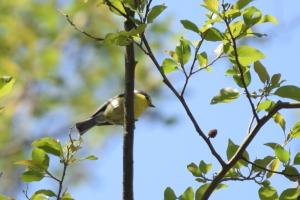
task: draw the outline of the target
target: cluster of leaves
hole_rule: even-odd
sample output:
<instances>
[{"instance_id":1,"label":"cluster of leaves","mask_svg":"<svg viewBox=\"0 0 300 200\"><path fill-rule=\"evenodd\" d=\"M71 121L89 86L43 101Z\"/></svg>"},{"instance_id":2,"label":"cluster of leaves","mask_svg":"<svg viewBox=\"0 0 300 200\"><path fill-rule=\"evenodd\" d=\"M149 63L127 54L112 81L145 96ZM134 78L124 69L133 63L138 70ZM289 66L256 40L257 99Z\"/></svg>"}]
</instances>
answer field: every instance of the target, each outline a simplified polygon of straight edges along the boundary
<instances>
[{"instance_id":1,"label":"cluster of leaves","mask_svg":"<svg viewBox=\"0 0 300 200\"><path fill-rule=\"evenodd\" d=\"M70 138L70 140L66 145L62 146L60 142L50 137L45 137L34 141L31 146L33 146L31 160L21 160L16 162L15 164L27 167L21 176L22 181L27 182L41 181L45 177L49 178L57 182L58 186L58 193L48 189L41 189L37 191L30 197L27 197L33 200L42 200L52 198L67 200L72 200L71 194L67 190L67 188L63 190L63 184L68 166L69 166L83 160L95 160L98 158L92 155L83 158L79 158L75 155L81 147L82 142L81 137L77 140ZM61 175L59 176L54 175L49 169L50 159L50 155L51 155L58 159L62 165ZM24 194L27 196L29 194Z\"/></svg>"},{"instance_id":2,"label":"cluster of leaves","mask_svg":"<svg viewBox=\"0 0 300 200\"><path fill-rule=\"evenodd\" d=\"M266 68L261 61L265 56L261 51L254 47L247 45L237 45L240 40L251 37L263 37L267 34L254 32L253 26L270 22L276 24L278 23L275 17L268 14L264 16L258 8L248 5L254 0L239 0L233 4L225 3L218 0L205 0L202 6L208 10L207 19L201 27L187 19L181 21L184 28L198 35L199 39L195 44L182 36L174 50L169 51L170 57L163 60L159 66L148 44L144 33L149 25L159 16L166 7L165 5L157 5L150 8L151 1L138 1L137 7L134 0L123 1L119 0L111 1L105 0L104 3L115 13L125 18L133 23L135 28L129 31L123 31L107 35L104 40L121 46L134 42L146 54L150 57L163 76L165 82L183 104L194 124L196 123L184 100L184 92L191 77L204 69L211 71L214 63L225 56L232 65L225 73L226 76L230 76L239 89L231 87L222 88L218 94L212 98L211 104L227 103L237 99L245 93L251 107L253 115L248 131L251 137L246 138L247 143L243 147L235 144L229 139L227 150L228 165L215 153L214 154L226 172L214 189L226 187L222 182L230 180L252 180L261 186L259 193L260 198L264 200L271 199L285 199L300 195L298 188L289 188L283 191L279 198L276 191L270 184L269 179L275 173L283 175L295 183L298 179L299 173L294 165L298 165L298 153L294 158L294 164L290 160L290 153L287 149L287 144L299 135L299 122L294 125L282 145L274 143L265 144L274 150L274 154L252 162L246 148L256 135L255 128L259 130L268 119L266 116L263 123L259 117L264 110L264 116L270 115L277 124L286 132L286 121L280 112L272 113L280 101L276 102L272 100L274 96L300 101L300 88L292 85L283 85L284 81L279 73L270 76ZM170 187L165 190L165 199L169 200L180 199L189 200L202 199L203 195L210 186L210 182L214 182L214 177L208 179L207 174L211 169L211 165L201 161L198 167L194 162L188 166L189 171L195 176L197 181L203 183L194 193L192 188L188 187L186 191L178 197ZM165 75L178 71L183 73L185 77L185 82L179 94ZM215 42L219 44L218 48L215 50L216 56L211 59L206 51L200 51L204 42ZM249 91L248 87L251 83L253 73L256 73L263 86L255 91ZM197 131L213 152L209 139L204 136L199 126L195 125ZM127 14L128 10L137 13L140 18L132 18ZM245 167L249 169L249 174L244 175L241 169ZM281 173L277 171L281 163L284 169ZM258 125L252 128L255 119Z\"/></svg>"},{"instance_id":3,"label":"cluster of leaves","mask_svg":"<svg viewBox=\"0 0 300 200\"><path fill-rule=\"evenodd\" d=\"M128 10L132 11L138 14L139 19L132 18L131 21L133 21L136 27L129 31L125 31L125 30L114 33L108 33L104 38L104 43L109 44L114 44L120 46L125 46L133 42L139 42L141 34L144 32L148 25L152 24L153 22L167 7L163 4L154 6L150 9L147 3L147 0L141 0L137 1L131 0L116 0L112 1L106 0L102 0L102 3L107 5L110 10L115 14L127 18L127 14Z\"/></svg>"},{"instance_id":4,"label":"cluster of leaves","mask_svg":"<svg viewBox=\"0 0 300 200\"><path fill-rule=\"evenodd\" d=\"M217 60L226 56L232 65L224 74L232 77L234 82L245 91L230 87L222 88L219 93L211 99L211 104L227 103L239 98L244 91L253 109L254 115L249 130L250 133L255 117L258 119L260 111L268 113L273 109L276 103L271 97L276 96L293 100L300 101L300 88L293 85L282 85L285 81L281 79L281 74L279 73L270 76L265 66L259 61L266 57L261 51L253 47L246 45L238 46L238 41L247 37L261 37L266 36L265 34L253 32L252 26L268 22L278 24L276 18L270 15L263 15L260 10L253 6L247 6L253 1L249 0L240 0L233 4L221 3L217 0L205 0L203 5L209 12L207 15L208 18L202 27L198 27L194 22L187 20L181 20L183 27L199 35L201 40L194 47L191 42L184 38L180 39L179 44L174 51L170 51L171 58L166 58L163 62L161 68L165 74L181 70L185 75L187 82L191 75L203 69L207 69L211 71L212 64ZM224 177L221 182L232 180L253 180L262 187L259 190L259 197L264 200L273 199L293 199L300 194L298 187L285 189L279 197L276 190L270 184L268 180L275 173L281 174L291 181L298 182L299 173L295 166L299 164L299 153L296 154L292 163L290 157L290 153L286 146L291 140L299 137L299 122L297 122L291 130L282 145L275 143L270 143L264 144L274 149L274 155L267 156L262 159L257 159L253 162L249 161L249 154L245 150L242 157L227 173ZM204 175L213 167L202 160L198 166L193 163L188 166L189 171L195 176L197 181L205 184L201 185L194 194L193 190L189 187L181 196L177 197L171 188L165 189L165 199L169 200L178 199L192 200L201 198L209 183L214 178L208 178ZM217 42L221 43L216 50L216 57L209 62L207 51L200 52L199 50L204 41ZM264 86L256 91L249 91L248 88L251 82L251 76L254 71L263 85ZM227 150L227 160L231 160L240 147L229 140ZM286 132L286 123L284 117L278 112L271 118ZM191 49L195 49L194 57L188 71L186 67L192 57ZM241 168L246 167L250 169L249 175L242 174ZM283 171L277 172L281 163L283 167ZM195 68L195 62L197 59L199 67ZM225 186L220 183L217 188ZM224 27L223 31L218 27Z\"/></svg>"}]
</instances>

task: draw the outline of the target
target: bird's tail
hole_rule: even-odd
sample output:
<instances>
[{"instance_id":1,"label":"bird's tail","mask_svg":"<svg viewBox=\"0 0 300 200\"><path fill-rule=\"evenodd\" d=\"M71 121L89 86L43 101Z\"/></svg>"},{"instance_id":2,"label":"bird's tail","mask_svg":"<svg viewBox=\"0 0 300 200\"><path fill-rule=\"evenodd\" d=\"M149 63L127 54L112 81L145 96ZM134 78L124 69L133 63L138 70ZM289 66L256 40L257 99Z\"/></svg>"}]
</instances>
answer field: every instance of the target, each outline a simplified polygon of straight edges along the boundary
<instances>
[{"instance_id":1,"label":"bird's tail","mask_svg":"<svg viewBox=\"0 0 300 200\"><path fill-rule=\"evenodd\" d=\"M93 118L89 118L89 119L79 122L75 124L76 128L78 131L80 135L82 135L86 132L91 128L97 124L96 122Z\"/></svg>"}]
</instances>

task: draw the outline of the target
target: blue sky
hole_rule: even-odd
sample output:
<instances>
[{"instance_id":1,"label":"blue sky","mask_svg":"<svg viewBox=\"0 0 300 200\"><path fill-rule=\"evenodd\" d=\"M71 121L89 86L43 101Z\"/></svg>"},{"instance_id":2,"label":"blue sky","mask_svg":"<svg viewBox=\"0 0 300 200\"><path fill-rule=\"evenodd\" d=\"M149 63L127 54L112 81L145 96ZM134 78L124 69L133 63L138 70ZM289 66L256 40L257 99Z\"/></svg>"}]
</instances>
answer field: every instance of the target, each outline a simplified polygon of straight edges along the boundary
<instances>
[{"instance_id":1,"label":"blue sky","mask_svg":"<svg viewBox=\"0 0 300 200\"><path fill-rule=\"evenodd\" d=\"M171 186L179 196L188 186L192 186L195 190L200 186L186 168L189 163L194 162L198 164L201 159L213 164L213 171L217 172L219 167L205 144L194 130L184 111L168 89L164 87L163 96L158 99L154 97L154 102L156 106L156 112L161 112L167 115L177 117L178 121L175 125L169 126L151 121L147 117L143 117L136 123L135 142L135 200L152 200L163 199L163 192L166 187ZM228 137L238 144L243 140L251 116L248 102L244 96L231 104L209 105L211 98L218 93L219 89L227 86L236 87L232 79L223 75L228 66L221 62L216 65L212 73L200 73L193 78L188 88L186 98L202 128L206 132L213 128L217 128L219 132L218 136L213 140L213 144L225 159ZM265 14L269 13L277 17L280 25L274 26L273 24L261 25L258 29L268 34L268 40L254 39L249 44L255 46L265 53L266 58L262 61L271 74L280 72L288 84L300 85L298 60L299 54L300 37L299 14L300 1L289 0L280 2L274 0L262 1L257 1L251 4L262 10ZM89 153L97 155L99 160L82 164L82 169L92 172L91 177L79 185L70 187L71 194L77 199L109 199L114 200L121 199L122 195L122 129L116 129L117 133L107 139L103 147L95 152L91 151ZM177 1L168 0L164 1L153 1L153 4L165 3L168 7L161 18L171 15L174 19L172 26L172 32L183 35L192 40L196 40L195 35L189 33L183 29L179 21L181 19L189 19L195 22L200 26L204 19L205 10L200 6L201 1ZM271 150L261 145L271 140L281 143L283 136L281 129L271 121L263 128L261 132L250 146L248 151L252 160L256 157L260 158L268 154L272 154ZM228 182L229 188L220 190L213 195L211 199L236 199L238 195L248 193L242 198L251 200L258 199L258 186L250 182ZM274 178L274 186L280 191L285 188L294 186L294 183L286 182L284 178ZM282 111L288 122L287 131L297 119L297 113L293 111ZM253 77L251 89L259 87L257 77ZM180 76L171 74L170 79L180 84ZM172 49L176 45L171 37L167 48ZM295 151L300 147L294 142L290 150ZM162 54L165 49L156 53ZM90 135L84 135L87 140Z\"/></svg>"}]
</instances>

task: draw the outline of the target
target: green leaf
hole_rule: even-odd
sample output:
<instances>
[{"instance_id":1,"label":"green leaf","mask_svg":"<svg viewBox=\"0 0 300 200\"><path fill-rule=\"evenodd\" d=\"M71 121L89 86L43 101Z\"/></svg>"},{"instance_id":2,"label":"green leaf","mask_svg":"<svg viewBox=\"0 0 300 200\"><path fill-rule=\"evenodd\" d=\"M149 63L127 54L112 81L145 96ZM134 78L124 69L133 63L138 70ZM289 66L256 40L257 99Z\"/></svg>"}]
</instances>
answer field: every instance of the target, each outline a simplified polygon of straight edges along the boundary
<instances>
[{"instance_id":1,"label":"green leaf","mask_svg":"<svg viewBox=\"0 0 300 200\"><path fill-rule=\"evenodd\" d=\"M266 23L270 22L276 25L278 24L278 20L276 19L277 18L271 15L267 14L268 15L264 15L258 23Z\"/></svg>"},{"instance_id":2,"label":"green leaf","mask_svg":"<svg viewBox=\"0 0 300 200\"><path fill-rule=\"evenodd\" d=\"M288 136L289 139L293 139L298 138L300 137L300 121L298 121L298 123L297 121L291 130Z\"/></svg>"},{"instance_id":3,"label":"green leaf","mask_svg":"<svg viewBox=\"0 0 300 200\"><path fill-rule=\"evenodd\" d=\"M202 6L206 7L206 8L214 13L217 13L218 12L219 4L218 0L204 0L204 5Z\"/></svg>"},{"instance_id":4,"label":"green leaf","mask_svg":"<svg viewBox=\"0 0 300 200\"><path fill-rule=\"evenodd\" d=\"M274 157L270 156L266 156L265 158L261 159L257 159L253 162L257 165L263 168L265 168L269 165L272 160L274 160ZM257 172L264 171L264 169L262 169L258 167L257 167L254 165L252 165L252 167L253 171Z\"/></svg>"},{"instance_id":5,"label":"green leaf","mask_svg":"<svg viewBox=\"0 0 300 200\"><path fill-rule=\"evenodd\" d=\"M206 183L208 181L203 178L199 178L199 177L195 179L197 181L201 183Z\"/></svg>"},{"instance_id":6,"label":"green leaf","mask_svg":"<svg viewBox=\"0 0 300 200\"><path fill-rule=\"evenodd\" d=\"M240 10L238 9L232 8L230 9L226 11L225 10L224 16L228 18L232 18L230 19L232 20L240 16L241 14Z\"/></svg>"},{"instance_id":7,"label":"green leaf","mask_svg":"<svg viewBox=\"0 0 300 200\"><path fill-rule=\"evenodd\" d=\"M71 195L69 192L65 192L62 197L62 200L75 200Z\"/></svg>"},{"instance_id":8,"label":"green leaf","mask_svg":"<svg viewBox=\"0 0 300 200\"><path fill-rule=\"evenodd\" d=\"M297 169L295 167L288 165L284 167L286 168L282 171L285 175L284 176L291 181L295 182L298 181L299 174Z\"/></svg>"},{"instance_id":9,"label":"green leaf","mask_svg":"<svg viewBox=\"0 0 300 200\"><path fill-rule=\"evenodd\" d=\"M291 85L287 85L285 86L279 87L275 92L274 94L281 97L285 98L294 99L292 100L300 101L300 88L296 86Z\"/></svg>"},{"instance_id":10,"label":"green leaf","mask_svg":"<svg viewBox=\"0 0 300 200\"><path fill-rule=\"evenodd\" d=\"M267 99L267 100L264 101L260 103L257 109L258 112L263 111L261 110L269 111L271 108L275 103L272 101Z\"/></svg>"},{"instance_id":11,"label":"green leaf","mask_svg":"<svg viewBox=\"0 0 300 200\"><path fill-rule=\"evenodd\" d=\"M199 66L204 67L208 65L208 57L206 52L202 52L199 54L197 54L197 58Z\"/></svg>"},{"instance_id":12,"label":"green leaf","mask_svg":"<svg viewBox=\"0 0 300 200\"><path fill-rule=\"evenodd\" d=\"M257 49L249 46L243 45L245 46L240 46L237 48L237 52L239 61L242 66L247 66L261 59L265 58L265 55ZM230 57L229 57L231 61L235 63L236 62L235 58L234 51L232 51Z\"/></svg>"},{"instance_id":13,"label":"green leaf","mask_svg":"<svg viewBox=\"0 0 300 200\"><path fill-rule=\"evenodd\" d=\"M112 44L120 46L125 46L131 43L132 41L130 34L130 32L122 31L115 33L108 33L105 37L104 42L110 44Z\"/></svg>"},{"instance_id":14,"label":"green leaf","mask_svg":"<svg viewBox=\"0 0 300 200\"><path fill-rule=\"evenodd\" d=\"M268 83L270 79L270 77L266 69L262 64L261 62L257 61L254 64L254 69L257 74L258 74L259 78L260 79L262 83Z\"/></svg>"},{"instance_id":15,"label":"green leaf","mask_svg":"<svg viewBox=\"0 0 300 200\"><path fill-rule=\"evenodd\" d=\"M98 160L98 157L97 157L93 155L90 155L84 158L86 160Z\"/></svg>"},{"instance_id":16,"label":"green leaf","mask_svg":"<svg viewBox=\"0 0 300 200\"><path fill-rule=\"evenodd\" d=\"M240 174L238 173L236 168L232 168L226 173L225 177L237 178L240 177Z\"/></svg>"},{"instance_id":17,"label":"green leaf","mask_svg":"<svg viewBox=\"0 0 300 200\"><path fill-rule=\"evenodd\" d=\"M250 85L251 81L251 74L249 70L248 70L246 71L245 71L243 75L244 75L244 80L247 88ZM237 75L233 75L233 78L235 82L239 87L244 88L243 81L242 83L241 75L239 74Z\"/></svg>"},{"instance_id":18,"label":"green leaf","mask_svg":"<svg viewBox=\"0 0 300 200\"><path fill-rule=\"evenodd\" d=\"M271 83L273 86L277 86L281 78L281 74L279 73L275 74L274 74L271 79Z\"/></svg>"},{"instance_id":19,"label":"green leaf","mask_svg":"<svg viewBox=\"0 0 300 200\"><path fill-rule=\"evenodd\" d=\"M218 184L218 185L215 190L218 190L228 188L228 185L222 183Z\"/></svg>"},{"instance_id":20,"label":"green leaf","mask_svg":"<svg viewBox=\"0 0 300 200\"><path fill-rule=\"evenodd\" d=\"M45 196L47 195L41 194L33 194L30 199L31 200L49 200L49 197Z\"/></svg>"},{"instance_id":21,"label":"green leaf","mask_svg":"<svg viewBox=\"0 0 300 200\"><path fill-rule=\"evenodd\" d=\"M39 190L34 193L35 194L41 194L45 195L49 197L56 197L57 196L52 190L48 190L42 189L43 190Z\"/></svg>"},{"instance_id":22,"label":"green leaf","mask_svg":"<svg viewBox=\"0 0 300 200\"><path fill-rule=\"evenodd\" d=\"M199 166L199 168L202 173L207 174L212 168L212 164L207 164L202 160L201 159Z\"/></svg>"},{"instance_id":23,"label":"green leaf","mask_svg":"<svg viewBox=\"0 0 300 200\"><path fill-rule=\"evenodd\" d=\"M263 200L274 200L278 199L278 195L276 189L273 187L269 186L267 187L261 187L258 192L259 194L260 199Z\"/></svg>"},{"instance_id":24,"label":"green leaf","mask_svg":"<svg viewBox=\"0 0 300 200\"><path fill-rule=\"evenodd\" d=\"M231 23L229 26L231 32L234 38L235 37L239 37L243 35L241 34L246 32L245 31L246 27L243 21L238 21ZM228 29L226 30L226 34L229 38L230 36L230 35L228 31Z\"/></svg>"},{"instance_id":25,"label":"green leaf","mask_svg":"<svg viewBox=\"0 0 300 200\"><path fill-rule=\"evenodd\" d=\"M164 192L164 200L176 200L177 198L175 194L175 193L172 188L168 187L167 187Z\"/></svg>"},{"instance_id":26,"label":"green leaf","mask_svg":"<svg viewBox=\"0 0 300 200\"><path fill-rule=\"evenodd\" d=\"M16 162L13 164L20 165L30 168L38 168L38 167L34 161L30 160L21 160Z\"/></svg>"},{"instance_id":27,"label":"green leaf","mask_svg":"<svg viewBox=\"0 0 300 200\"><path fill-rule=\"evenodd\" d=\"M2 76L4 77L0 77L0 97L2 97L6 95L11 91L13 86L15 82L15 79L9 76Z\"/></svg>"},{"instance_id":28,"label":"green leaf","mask_svg":"<svg viewBox=\"0 0 300 200\"><path fill-rule=\"evenodd\" d=\"M227 103L232 101L236 99L240 96L240 92L238 90L228 87L226 88L224 88L220 90L219 94L218 94L211 100L211 104L223 103Z\"/></svg>"},{"instance_id":29,"label":"green leaf","mask_svg":"<svg viewBox=\"0 0 300 200\"><path fill-rule=\"evenodd\" d=\"M23 173L21 176L22 181L27 182L39 181L44 178L44 173L38 171L28 170L24 172Z\"/></svg>"},{"instance_id":30,"label":"green leaf","mask_svg":"<svg viewBox=\"0 0 300 200\"><path fill-rule=\"evenodd\" d=\"M190 42L183 38L180 39L180 44L176 47L175 51L177 55L178 59L181 64L181 65L185 65L189 60L191 55L191 49L189 43Z\"/></svg>"},{"instance_id":31,"label":"green leaf","mask_svg":"<svg viewBox=\"0 0 300 200\"><path fill-rule=\"evenodd\" d=\"M157 5L152 8L149 13L147 17L147 23L152 23L156 17L157 18L167 7L163 4L159 5Z\"/></svg>"},{"instance_id":32,"label":"green leaf","mask_svg":"<svg viewBox=\"0 0 300 200\"><path fill-rule=\"evenodd\" d=\"M178 69L178 65L176 61L172 59L168 58L166 58L163 62L161 67L164 73L167 74L171 73L172 72L177 70Z\"/></svg>"},{"instance_id":33,"label":"green leaf","mask_svg":"<svg viewBox=\"0 0 300 200\"><path fill-rule=\"evenodd\" d=\"M269 147L273 149L275 151L276 148L282 146L280 144L276 143L265 143L264 145Z\"/></svg>"},{"instance_id":34,"label":"green leaf","mask_svg":"<svg viewBox=\"0 0 300 200\"><path fill-rule=\"evenodd\" d=\"M234 8L238 9L242 9L247 6L247 5L253 1L255 0L239 0L234 4Z\"/></svg>"},{"instance_id":35,"label":"green leaf","mask_svg":"<svg viewBox=\"0 0 300 200\"><path fill-rule=\"evenodd\" d=\"M277 171L278 167L279 169L280 160L276 158L276 159L273 160L269 166L269 168L268 169L272 171ZM272 172L268 172L266 176L268 178L272 177L274 173Z\"/></svg>"},{"instance_id":36,"label":"green leaf","mask_svg":"<svg viewBox=\"0 0 300 200\"><path fill-rule=\"evenodd\" d=\"M251 6L253 7L250 7L244 10L243 14L243 18L246 25L249 26L249 27L254 25L260 21L262 17L262 15L261 11L256 8L257 7Z\"/></svg>"},{"instance_id":37,"label":"green leaf","mask_svg":"<svg viewBox=\"0 0 300 200\"><path fill-rule=\"evenodd\" d=\"M294 160L294 165L300 165L300 152L299 152L295 155Z\"/></svg>"},{"instance_id":38,"label":"green leaf","mask_svg":"<svg viewBox=\"0 0 300 200\"><path fill-rule=\"evenodd\" d=\"M182 25L183 25L185 29L190 30L196 33L199 33L199 29L196 24L195 24L192 22L188 20L182 20L180 21Z\"/></svg>"},{"instance_id":39,"label":"green leaf","mask_svg":"<svg viewBox=\"0 0 300 200\"><path fill-rule=\"evenodd\" d=\"M133 29L130 31L129 30L129 35L134 36L138 35L144 32L147 26L146 24L142 24L138 25L138 27Z\"/></svg>"},{"instance_id":40,"label":"green leaf","mask_svg":"<svg viewBox=\"0 0 300 200\"><path fill-rule=\"evenodd\" d=\"M121 12L122 13L125 14L126 12L122 3L120 0L113 0L115 1L111 1L109 2L113 5L111 6L108 5L110 10L117 15L122 16ZM105 4L105 1L104 2Z\"/></svg>"},{"instance_id":41,"label":"green leaf","mask_svg":"<svg viewBox=\"0 0 300 200\"><path fill-rule=\"evenodd\" d=\"M228 141L227 152L226 150L227 159L230 160L235 154L239 147L238 145L234 144L232 140L229 139ZM243 165L243 166L247 166L248 164L244 161L242 160L237 163L236 167L239 168ZM244 157L249 160L249 155L247 151L246 150L243 154L243 158Z\"/></svg>"},{"instance_id":42,"label":"green leaf","mask_svg":"<svg viewBox=\"0 0 300 200\"><path fill-rule=\"evenodd\" d=\"M32 144L33 146L41 149L48 153L52 154L59 157L63 156L62 146L61 145L59 141L54 139L50 137L45 137L34 141Z\"/></svg>"},{"instance_id":43,"label":"green leaf","mask_svg":"<svg viewBox=\"0 0 300 200\"><path fill-rule=\"evenodd\" d=\"M285 150L282 146L277 146L275 149L275 154L276 156L281 162L286 163L289 161L290 156L289 152Z\"/></svg>"},{"instance_id":44,"label":"green leaf","mask_svg":"<svg viewBox=\"0 0 300 200\"><path fill-rule=\"evenodd\" d=\"M275 122L276 123L280 125L280 126L283 130L284 132L286 127L286 122L283 116L278 112L274 115L273 114L273 118Z\"/></svg>"},{"instance_id":45,"label":"green leaf","mask_svg":"<svg viewBox=\"0 0 300 200\"><path fill-rule=\"evenodd\" d=\"M187 167L187 169L194 175L192 176L200 177L202 173L202 171L200 171L199 167L194 163L190 163Z\"/></svg>"},{"instance_id":46,"label":"green leaf","mask_svg":"<svg viewBox=\"0 0 300 200\"><path fill-rule=\"evenodd\" d=\"M44 150L38 148L34 148L32 151L32 161L39 167L45 170L47 170L49 166L49 157L45 152Z\"/></svg>"},{"instance_id":47,"label":"green leaf","mask_svg":"<svg viewBox=\"0 0 300 200\"><path fill-rule=\"evenodd\" d=\"M194 192L192 188L193 187L188 187L184 192L181 197L180 200L194 200Z\"/></svg>"},{"instance_id":48,"label":"green leaf","mask_svg":"<svg viewBox=\"0 0 300 200\"><path fill-rule=\"evenodd\" d=\"M212 28L208 28L202 35L202 38L203 36L205 40L210 41L222 41L223 39L224 38L222 33L217 29L213 27Z\"/></svg>"},{"instance_id":49,"label":"green leaf","mask_svg":"<svg viewBox=\"0 0 300 200\"><path fill-rule=\"evenodd\" d=\"M289 188L285 190L281 193L281 194L279 198L279 200L294 200L298 199L299 195L300 197L300 192L299 188Z\"/></svg>"},{"instance_id":50,"label":"green leaf","mask_svg":"<svg viewBox=\"0 0 300 200\"><path fill-rule=\"evenodd\" d=\"M202 200L202 198L205 192L209 186L211 184L207 183L205 184L204 184L197 189L196 192L195 197L196 195L195 200Z\"/></svg>"}]
</instances>

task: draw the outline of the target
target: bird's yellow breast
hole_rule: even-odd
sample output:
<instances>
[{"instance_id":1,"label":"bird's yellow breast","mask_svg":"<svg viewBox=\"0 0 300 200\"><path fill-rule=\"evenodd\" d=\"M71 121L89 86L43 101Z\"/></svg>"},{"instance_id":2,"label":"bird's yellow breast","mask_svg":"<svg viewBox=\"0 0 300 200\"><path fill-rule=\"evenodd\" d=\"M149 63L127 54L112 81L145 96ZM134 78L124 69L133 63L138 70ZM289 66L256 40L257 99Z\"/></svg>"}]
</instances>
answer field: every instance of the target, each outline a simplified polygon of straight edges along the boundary
<instances>
[{"instance_id":1,"label":"bird's yellow breast","mask_svg":"<svg viewBox=\"0 0 300 200\"><path fill-rule=\"evenodd\" d=\"M118 97L114 99L108 104L108 105L104 113L105 119L109 122L113 123L114 124L123 124L124 118L124 98L122 97ZM134 96L134 117L136 121L147 108L149 105L148 101L144 95L137 93L135 93Z\"/></svg>"}]
</instances>

